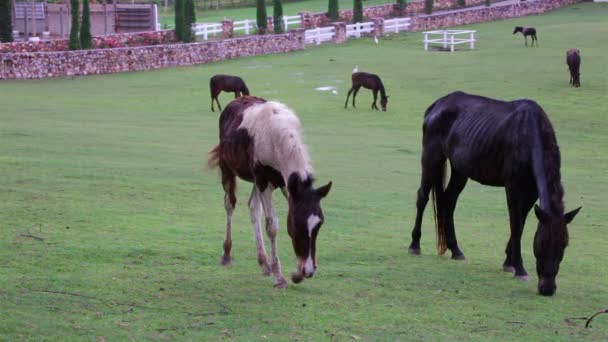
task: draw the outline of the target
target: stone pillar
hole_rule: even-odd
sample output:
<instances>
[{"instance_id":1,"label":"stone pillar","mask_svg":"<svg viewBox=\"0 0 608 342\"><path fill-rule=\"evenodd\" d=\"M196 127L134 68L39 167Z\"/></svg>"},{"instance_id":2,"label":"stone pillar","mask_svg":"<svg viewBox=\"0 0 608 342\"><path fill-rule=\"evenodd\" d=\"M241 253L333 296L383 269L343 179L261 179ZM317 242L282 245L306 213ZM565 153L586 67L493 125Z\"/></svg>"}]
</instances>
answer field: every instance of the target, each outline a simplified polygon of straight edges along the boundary
<instances>
[{"instance_id":1,"label":"stone pillar","mask_svg":"<svg viewBox=\"0 0 608 342\"><path fill-rule=\"evenodd\" d=\"M339 44L345 42L348 38L346 34L346 23L344 22L333 22L332 25L333 26L335 31L335 35L333 41L334 43Z\"/></svg>"},{"instance_id":2,"label":"stone pillar","mask_svg":"<svg viewBox=\"0 0 608 342\"><path fill-rule=\"evenodd\" d=\"M299 13L301 20L301 27L305 29L309 29L314 28L314 26L312 18L312 13L310 12L301 12Z\"/></svg>"},{"instance_id":3,"label":"stone pillar","mask_svg":"<svg viewBox=\"0 0 608 342\"><path fill-rule=\"evenodd\" d=\"M225 19L221 21L222 27L222 39L233 38L234 28L233 20L229 19Z\"/></svg>"},{"instance_id":4,"label":"stone pillar","mask_svg":"<svg viewBox=\"0 0 608 342\"><path fill-rule=\"evenodd\" d=\"M371 20L374 24L374 30L372 33L372 35L377 36L379 37L384 35L384 18L380 17L374 17L376 18L371 18Z\"/></svg>"},{"instance_id":5,"label":"stone pillar","mask_svg":"<svg viewBox=\"0 0 608 342\"><path fill-rule=\"evenodd\" d=\"M296 40L298 44L298 49L302 50L305 49L306 44L305 43L305 29L301 28L296 28L289 31L289 34L293 35L295 41Z\"/></svg>"},{"instance_id":6,"label":"stone pillar","mask_svg":"<svg viewBox=\"0 0 608 342\"><path fill-rule=\"evenodd\" d=\"M266 33L274 33L274 20L273 16L267 16L267 29Z\"/></svg>"}]
</instances>

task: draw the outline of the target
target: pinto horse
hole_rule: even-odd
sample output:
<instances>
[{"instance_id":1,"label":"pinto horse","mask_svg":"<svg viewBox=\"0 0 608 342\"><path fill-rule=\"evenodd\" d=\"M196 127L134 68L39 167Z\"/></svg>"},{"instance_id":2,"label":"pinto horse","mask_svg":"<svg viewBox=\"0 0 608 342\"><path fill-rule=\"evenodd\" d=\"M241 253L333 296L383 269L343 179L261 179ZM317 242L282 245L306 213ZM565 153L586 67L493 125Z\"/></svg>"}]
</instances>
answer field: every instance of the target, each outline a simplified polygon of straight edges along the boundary
<instances>
[{"instance_id":1,"label":"pinto horse","mask_svg":"<svg viewBox=\"0 0 608 342\"><path fill-rule=\"evenodd\" d=\"M384 86L379 76L370 73L362 72L353 72L351 77L352 79L352 84L351 88L348 93L344 108L347 108L349 98L352 92L353 95L352 100L352 105L355 109L355 98L360 88L362 87L373 90L373 100L371 108L378 110L378 108L376 104L378 91L380 91L381 97L381 106L383 111L386 111L387 101L388 103L388 97L386 94Z\"/></svg>"},{"instance_id":2,"label":"pinto horse","mask_svg":"<svg viewBox=\"0 0 608 342\"><path fill-rule=\"evenodd\" d=\"M245 83L241 78L237 76L225 75L214 75L210 80L211 106L211 110L214 111L214 101L217 102L220 112L222 109L218 99L219 94L223 91L228 92L234 92L236 98L242 95L250 95L249 90Z\"/></svg>"},{"instance_id":3,"label":"pinto horse","mask_svg":"<svg viewBox=\"0 0 608 342\"><path fill-rule=\"evenodd\" d=\"M527 36L531 36L532 42L531 41L531 46L533 46L535 41L538 48L538 40L536 34L536 29L532 27L528 27L526 28L519 26L518 26L514 28L513 34L517 34L515 33L520 32L523 34L525 41L525 46L527 46Z\"/></svg>"},{"instance_id":4,"label":"pinto horse","mask_svg":"<svg viewBox=\"0 0 608 342\"><path fill-rule=\"evenodd\" d=\"M437 100L426 110L423 126L422 176L417 195L417 213L409 250L410 254L420 254L420 243L422 215L432 189L439 254L444 254L447 248L451 251L453 259L464 259L464 255L457 245L453 216L458 197L469 178L484 185L505 187L510 221L511 234L505 250L506 256L503 266L505 272L514 272L517 278L527 280L527 274L522 261L520 243L526 217L538 198L541 205L534 207L538 222L533 246L539 280L538 290L541 295L552 296L556 289L555 279L568 242L567 226L574 218L581 207L565 214L563 200L564 192L560 178L560 152L552 125L543 109L535 101L524 99L507 102L459 92L454 92ZM444 184L447 171L447 165L452 169L448 184Z\"/></svg>"},{"instance_id":5,"label":"pinto horse","mask_svg":"<svg viewBox=\"0 0 608 342\"><path fill-rule=\"evenodd\" d=\"M219 119L220 143L209 152L209 167L219 166L225 193L224 202L227 218L223 255L221 259L221 265L229 265L231 261L231 245L232 216L236 203L236 177L254 183L249 202L250 216L253 227L257 250L257 260L265 275L273 274L275 279L274 287L287 287L287 283L282 274L277 245L278 222L272 202L273 189L280 188L288 201L287 227L298 262L296 271L292 276L293 283L298 283L305 278L311 278L317 269L316 248L316 241L320 228L324 221L324 216L320 206L320 200L326 197L331 188L331 182L317 189L313 188L313 171L307 148L303 142L299 120L295 113L283 104L249 96L234 99L224 110ZM262 211L265 216L266 232L270 240L272 256L269 263L265 250L261 227Z\"/></svg>"},{"instance_id":6,"label":"pinto horse","mask_svg":"<svg viewBox=\"0 0 608 342\"><path fill-rule=\"evenodd\" d=\"M570 80L569 84L573 85L575 87L580 87L580 63L581 65L580 50L573 48L567 51L567 64L569 68L570 76Z\"/></svg>"}]
</instances>

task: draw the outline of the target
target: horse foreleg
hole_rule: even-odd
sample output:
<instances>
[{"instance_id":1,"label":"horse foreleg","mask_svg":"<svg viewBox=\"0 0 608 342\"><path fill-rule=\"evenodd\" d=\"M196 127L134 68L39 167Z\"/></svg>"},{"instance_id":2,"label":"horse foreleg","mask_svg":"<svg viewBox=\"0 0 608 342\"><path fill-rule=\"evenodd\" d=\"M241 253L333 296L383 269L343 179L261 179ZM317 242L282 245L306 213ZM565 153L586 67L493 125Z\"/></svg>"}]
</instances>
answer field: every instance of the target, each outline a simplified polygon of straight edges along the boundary
<instances>
[{"instance_id":1,"label":"horse foreleg","mask_svg":"<svg viewBox=\"0 0 608 342\"><path fill-rule=\"evenodd\" d=\"M239 91L235 91L234 96L235 99L239 97L240 95Z\"/></svg>"},{"instance_id":2,"label":"horse foreleg","mask_svg":"<svg viewBox=\"0 0 608 342\"><path fill-rule=\"evenodd\" d=\"M212 112L216 111L214 109L214 102L215 98L214 97L212 93L211 98L211 108Z\"/></svg>"},{"instance_id":3,"label":"horse foreleg","mask_svg":"<svg viewBox=\"0 0 608 342\"><path fill-rule=\"evenodd\" d=\"M226 220L225 237L223 247L224 253L221 259L221 265L226 266L231 264L231 252L232 242L231 235L232 217L236 202L236 198L235 194L236 190L236 177L231 171L222 169L222 182L225 192L224 201L224 205L226 212L227 222Z\"/></svg>"},{"instance_id":4,"label":"horse foreleg","mask_svg":"<svg viewBox=\"0 0 608 342\"><path fill-rule=\"evenodd\" d=\"M537 48L539 45L538 44L538 40L536 35L533 35L534 40L536 43Z\"/></svg>"},{"instance_id":5,"label":"horse foreleg","mask_svg":"<svg viewBox=\"0 0 608 342\"><path fill-rule=\"evenodd\" d=\"M378 110L376 102L377 102L377 98L378 90L373 90L373 100L371 108L374 109Z\"/></svg>"},{"instance_id":6,"label":"horse foreleg","mask_svg":"<svg viewBox=\"0 0 608 342\"><path fill-rule=\"evenodd\" d=\"M525 46L528 46L527 40L527 36L524 35L525 41Z\"/></svg>"},{"instance_id":7,"label":"horse foreleg","mask_svg":"<svg viewBox=\"0 0 608 342\"><path fill-rule=\"evenodd\" d=\"M269 183L265 190L259 193L266 219L266 228L267 236L269 237L271 246L271 266L272 272L275 278L275 282L274 286L278 288L284 288L289 285L283 276L280 262L278 254L277 242L278 224L278 220L272 204L272 194L273 188Z\"/></svg>"},{"instance_id":8,"label":"horse foreleg","mask_svg":"<svg viewBox=\"0 0 608 342\"><path fill-rule=\"evenodd\" d=\"M218 97L216 97L216 100L219 110L222 111L221 105L218 99Z\"/></svg>"},{"instance_id":9,"label":"horse foreleg","mask_svg":"<svg viewBox=\"0 0 608 342\"><path fill-rule=\"evenodd\" d=\"M250 217L254 235L256 245L257 259L258 263L262 269L264 275L268 277L271 273L271 268L268 262L264 243L262 233L261 223L262 211L262 205L257 188L254 184L249 201Z\"/></svg>"},{"instance_id":10,"label":"horse foreleg","mask_svg":"<svg viewBox=\"0 0 608 342\"><path fill-rule=\"evenodd\" d=\"M521 240L526 218L529 212L537 198L535 190L531 191L523 187L515 188L509 187L505 189L509 213L510 228L511 232L510 239L508 243L506 252L507 256L503 265L503 270L510 270L511 266L515 273L515 277L521 280L528 280L528 274L524 268L521 253Z\"/></svg>"},{"instance_id":11,"label":"horse foreleg","mask_svg":"<svg viewBox=\"0 0 608 342\"><path fill-rule=\"evenodd\" d=\"M357 95L359 90L360 90L360 87L356 87L354 90L352 100L352 104L353 108L356 108L355 104L355 100L356 96Z\"/></svg>"},{"instance_id":12,"label":"horse foreleg","mask_svg":"<svg viewBox=\"0 0 608 342\"><path fill-rule=\"evenodd\" d=\"M355 88L351 88L348 92L344 107L346 109L347 107L349 98L354 89Z\"/></svg>"}]
</instances>

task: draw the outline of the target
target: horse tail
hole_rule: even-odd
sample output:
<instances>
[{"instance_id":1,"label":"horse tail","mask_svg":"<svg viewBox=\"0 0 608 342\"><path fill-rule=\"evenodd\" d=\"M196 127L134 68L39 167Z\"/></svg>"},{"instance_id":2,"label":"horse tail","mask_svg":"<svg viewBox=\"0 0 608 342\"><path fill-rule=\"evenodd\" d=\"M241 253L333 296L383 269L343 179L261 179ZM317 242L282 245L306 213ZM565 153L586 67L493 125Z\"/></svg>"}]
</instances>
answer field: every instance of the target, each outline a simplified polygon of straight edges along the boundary
<instances>
[{"instance_id":1,"label":"horse tail","mask_svg":"<svg viewBox=\"0 0 608 342\"><path fill-rule=\"evenodd\" d=\"M447 244L445 220L438 216L438 211L443 212L442 207L443 203L438 200L438 192L442 193L447 185L447 179L449 179L449 162L446 158L441 168L439 178L433 182L431 194L432 196L433 208L436 230L438 255L443 255L447 249Z\"/></svg>"},{"instance_id":2,"label":"horse tail","mask_svg":"<svg viewBox=\"0 0 608 342\"><path fill-rule=\"evenodd\" d=\"M242 95L249 96L250 94L250 92L247 86L243 82L243 86L241 92L244 94Z\"/></svg>"},{"instance_id":3,"label":"horse tail","mask_svg":"<svg viewBox=\"0 0 608 342\"><path fill-rule=\"evenodd\" d=\"M208 154L207 164L209 169L211 169L215 168L219 165L220 155L220 145L218 144L209 151Z\"/></svg>"}]
</instances>

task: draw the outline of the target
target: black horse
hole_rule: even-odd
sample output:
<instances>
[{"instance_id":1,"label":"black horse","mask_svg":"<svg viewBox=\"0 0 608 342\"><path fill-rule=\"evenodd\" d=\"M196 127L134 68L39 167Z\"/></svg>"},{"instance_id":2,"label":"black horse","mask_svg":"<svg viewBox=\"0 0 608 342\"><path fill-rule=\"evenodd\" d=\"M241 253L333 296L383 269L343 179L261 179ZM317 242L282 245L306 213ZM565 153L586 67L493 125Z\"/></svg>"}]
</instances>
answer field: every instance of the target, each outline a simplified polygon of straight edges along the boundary
<instances>
[{"instance_id":1,"label":"black horse","mask_svg":"<svg viewBox=\"0 0 608 342\"><path fill-rule=\"evenodd\" d=\"M535 101L524 99L507 102L459 92L454 92L436 101L426 110L423 127L422 176L417 198L417 212L409 253L420 254L420 244L422 216L431 190L433 195L439 254L443 254L449 248L453 259L464 259L464 253L458 248L453 218L457 200L469 177L484 185L505 187L510 221L511 234L505 250L506 256L503 266L504 271L513 272L517 278L527 279L527 273L523 265L520 242L526 218L536 200L540 199L540 207L535 205L535 213L539 221L533 244L537 272L539 279L538 290L541 295L553 295L556 289L555 279L568 242L567 224L571 222L580 208L564 214L563 193L560 176L560 154L552 124L543 110ZM451 168L449 183L443 185L448 161Z\"/></svg>"},{"instance_id":2,"label":"black horse","mask_svg":"<svg viewBox=\"0 0 608 342\"><path fill-rule=\"evenodd\" d=\"M250 92L244 81L240 77L236 76L218 74L218 75L213 76L210 80L211 106L211 110L214 111L214 101L216 102L220 110L222 110L221 106L218 99L218 95L223 91L228 92L234 92L236 98L242 95L249 96Z\"/></svg>"},{"instance_id":3,"label":"black horse","mask_svg":"<svg viewBox=\"0 0 608 342\"><path fill-rule=\"evenodd\" d=\"M581 61L580 52L578 49L572 48L567 51L567 64L569 68L570 76L570 81L569 83L575 87L580 87L580 67Z\"/></svg>"},{"instance_id":4,"label":"black horse","mask_svg":"<svg viewBox=\"0 0 608 342\"><path fill-rule=\"evenodd\" d=\"M355 98L357 94L361 87L363 87L372 90L373 94L373 100L371 108L378 110L377 103L376 105L378 92L380 92L381 98L380 102L382 110L386 112L386 108L388 100L384 86L379 76L370 73L362 72L353 72L351 77L352 81L352 86L348 93L347 98L345 102L345 108L347 108L349 98L352 92L353 97L352 100L352 106L355 107Z\"/></svg>"},{"instance_id":5,"label":"black horse","mask_svg":"<svg viewBox=\"0 0 608 342\"><path fill-rule=\"evenodd\" d=\"M526 28L519 26L518 26L514 28L513 34L517 34L515 33L520 32L523 34L525 41L525 46L527 46L527 36L531 36L532 42L531 41L531 46L533 46L535 41L538 48L538 40L536 34L536 29L533 27L526 27Z\"/></svg>"}]
</instances>

